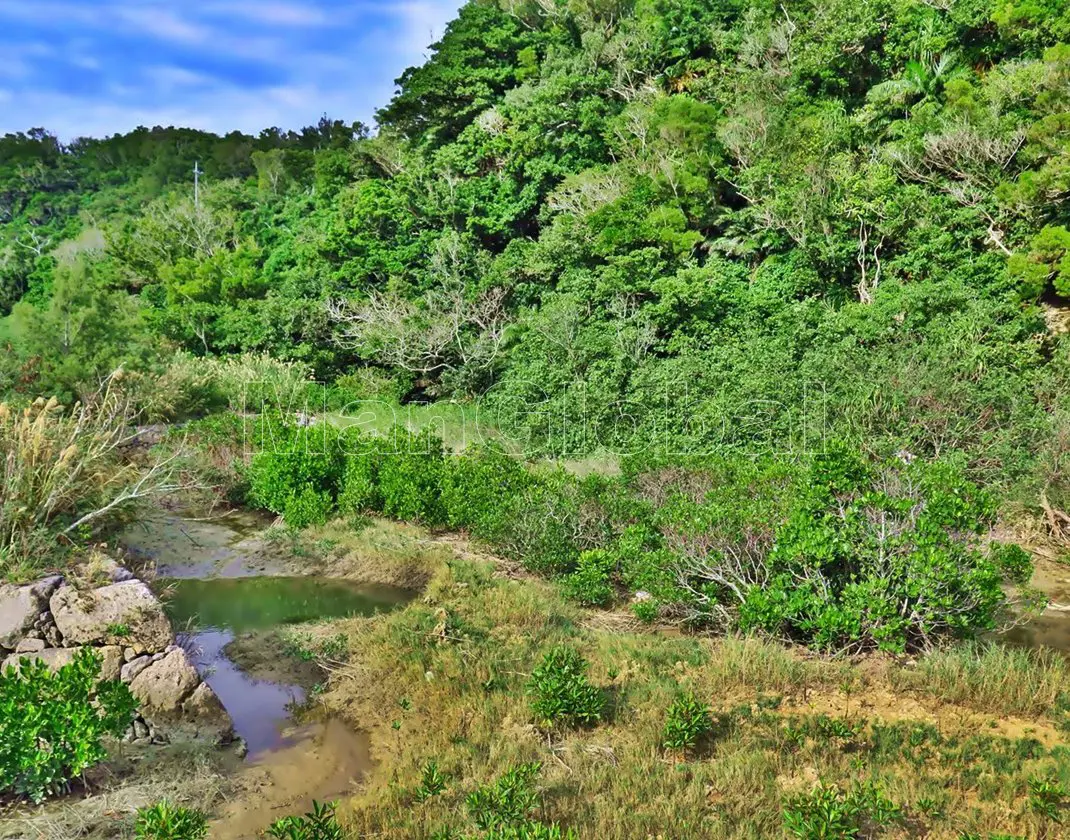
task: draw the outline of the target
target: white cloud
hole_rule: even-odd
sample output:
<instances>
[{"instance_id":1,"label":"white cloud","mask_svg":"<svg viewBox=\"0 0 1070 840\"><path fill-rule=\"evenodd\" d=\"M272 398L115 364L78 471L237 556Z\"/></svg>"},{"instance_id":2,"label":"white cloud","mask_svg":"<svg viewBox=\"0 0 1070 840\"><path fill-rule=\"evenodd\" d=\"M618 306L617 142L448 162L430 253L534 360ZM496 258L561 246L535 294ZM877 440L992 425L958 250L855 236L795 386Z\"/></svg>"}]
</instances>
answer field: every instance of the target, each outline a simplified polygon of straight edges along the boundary
<instances>
[{"instance_id":1,"label":"white cloud","mask_svg":"<svg viewBox=\"0 0 1070 840\"><path fill-rule=\"evenodd\" d=\"M195 86L213 85L217 80L211 76L186 69L182 67L170 65L157 65L144 68L144 77L151 81L159 88L170 90Z\"/></svg>"},{"instance_id":2,"label":"white cloud","mask_svg":"<svg viewBox=\"0 0 1070 840\"><path fill-rule=\"evenodd\" d=\"M189 44L202 44L207 45L213 34L211 29L194 23L170 11L159 7L121 4L113 6L111 11L121 23L141 34L147 35L160 40Z\"/></svg>"},{"instance_id":3,"label":"white cloud","mask_svg":"<svg viewBox=\"0 0 1070 840\"><path fill-rule=\"evenodd\" d=\"M41 35L26 44L6 44L0 24L0 77L11 94L0 113L0 132L44 125L64 139L128 131L139 125L183 125L223 133L237 129L251 134L274 124L286 129L312 124L325 113L335 118L372 122L374 111L389 102L394 80L407 66L424 60L428 45L440 37L462 0L306 0L185 0L104 0L73 3L68 0L0 0L0 22L11 19ZM81 72L97 84L72 87L66 82ZM49 58L30 54L36 43L55 54Z\"/></svg>"},{"instance_id":4,"label":"white cloud","mask_svg":"<svg viewBox=\"0 0 1070 840\"><path fill-rule=\"evenodd\" d=\"M209 14L239 17L251 22L281 26L314 27L326 25L332 21L322 9L313 6L279 2L225 2L210 5L206 10Z\"/></svg>"}]
</instances>

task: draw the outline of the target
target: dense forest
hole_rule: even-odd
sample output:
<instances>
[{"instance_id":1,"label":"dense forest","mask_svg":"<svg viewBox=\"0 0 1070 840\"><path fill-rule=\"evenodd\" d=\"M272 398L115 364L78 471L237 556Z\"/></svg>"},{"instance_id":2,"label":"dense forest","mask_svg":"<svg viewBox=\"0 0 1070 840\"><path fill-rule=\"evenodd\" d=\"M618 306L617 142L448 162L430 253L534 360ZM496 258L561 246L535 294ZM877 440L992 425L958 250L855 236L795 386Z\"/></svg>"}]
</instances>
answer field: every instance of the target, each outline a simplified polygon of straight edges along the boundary
<instances>
[{"instance_id":1,"label":"dense forest","mask_svg":"<svg viewBox=\"0 0 1070 840\"><path fill-rule=\"evenodd\" d=\"M660 445L691 450L807 448L815 436L845 438L883 455L904 449L921 458L960 450L987 481L1016 482L1044 459L1058 473L1063 353L1045 323L1070 291L1067 144L1070 13L1057 2L887 0L873 3L469 3L422 66L406 71L373 136L364 126L327 121L297 134L272 129L254 137L160 128L64 145L42 130L6 137L0 146L0 309L6 313L4 387L29 395L91 390L116 365L157 372L177 347L198 356L253 351L308 363L322 382L371 371L403 400L482 397L502 427L532 450L566 455ZM203 173L200 204L193 204L192 173L198 160Z\"/></svg>"},{"instance_id":2,"label":"dense forest","mask_svg":"<svg viewBox=\"0 0 1070 840\"><path fill-rule=\"evenodd\" d=\"M954 669L1007 669L1003 652L963 665L943 644L991 633L1037 605L1029 547L1060 556L1070 544L1070 6L1061 0L468 0L420 65L399 78L374 127L327 117L302 130L220 136L181 127L64 141L39 128L0 139L0 429L7 493L0 509L0 572L21 577L106 538L117 516L154 492L211 488L215 499L268 509L297 533L369 516L461 533L554 587L531 635L529 598L479 571L442 570L431 586L442 607L413 607L378 631L357 632L370 651L433 634L478 645L441 712L527 689L539 731L583 730L625 715L626 691L607 708L574 648L578 608L692 632L745 632L834 655L880 652L901 657L941 648L925 667L932 687ZM876 788L821 788L782 815L787 837L1012 837L970 832L955 813L894 807ZM611 837L653 836L665 814L640 811L621 829L627 773L610 788L617 801L588 807L581 786L550 810L554 825L527 821L552 736L478 796L521 790L523 828L474 817L486 838L575 837L558 820ZM998 798L1059 803L1002 821L980 807L977 832L1008 829L1049 838L1066 795L1032 784L1037 765L1070 782L1062 753L1019 755ZM688 756L716 729L703 700L677 695L657 749ZM666 836L780 837L781 808L682 822ZM405 819L406 837L467 837L412 814L391 781L357 821L372 832ZM741 753L793 751L766 719L738 710L720 720ZM394 416L478 417L485 434L358 422L376 405ZM780 647L756 683L783 694L794 681L827 688L843 675L822 665L775 677ZM408 775L434 779L427 749L451 754L463 771L462 740L402 750ZM1006 700L1023 714L1066 716L1067 690ZM123 427L166 426L161 445L129 462ZM510 649L527 669L522 683L489 642L498 623L527 639ZM409 649L411 692L454 654ZM614 641L593 643L596 676L616 682ZM966 746L933 742L956 767L971 765ZM747 688L743 670L695 679ZM661 662L655 643L635 642L628 656ZM665 642L678 671L698 649ZM833 765L847 779L846 745Z\"/></svg>"}]
</instances>

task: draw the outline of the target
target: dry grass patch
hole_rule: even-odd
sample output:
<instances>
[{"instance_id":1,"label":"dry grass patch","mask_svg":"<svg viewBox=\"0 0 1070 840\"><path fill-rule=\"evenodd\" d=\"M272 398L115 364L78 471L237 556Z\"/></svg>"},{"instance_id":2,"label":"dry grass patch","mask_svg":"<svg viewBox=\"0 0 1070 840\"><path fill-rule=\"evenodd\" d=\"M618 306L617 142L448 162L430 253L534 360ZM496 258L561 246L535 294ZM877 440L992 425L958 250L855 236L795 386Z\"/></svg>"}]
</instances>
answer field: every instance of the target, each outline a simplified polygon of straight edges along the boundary
<instances>
[{"instance_id":1,"label":"dry grass patch","mask_svg":"<svg viewBox=\"0 0 1070 840\"><path fill-rule=\"evenodd\" d=\"M299 550L313 555L319 563L323 574L368 583L393 586L413 590L423 589L436 571L453 555L449 547L439 545L421 527L377 518L362 519L355 523L351 520L337 519L320 526L313 526L301 532Z\"/></svg>"},{"instance_id":2,"label":"dry grass patch","mask_svg":"<svg viewBox=\"0 0 1070 840\"><path fill-rule=\"evenodd\" d=\"M1038 717L1050 713L1061 697L1070 699L1070 664L1061 654L1049 649L1022 649L991 643L962 644L933 652L922 658L914 667L894 670L891 675L892 682L898 689L909 689L945 702L958 704L999 715Z\"/></svg>"},{"instance_id":3,"label":"dry grass patch","mask_svg":"<svg viewBox=\"0 0 1070 840\"><path fill-rule=\"evenodd\" d=\"M91 771L87 793L47 802L39 807L24 806L0 813L0 837L4 840L116 840L132 837L135 811L163 799L208 813L226 799L232 789L227 775L235 761L234 756L211 749L190 744L141 751L128 746L116 750L109 760Z\"/></svg>"},{"instance_id":4,"label":"dry grass patch","mask_svg":"<svg viewBox=\"0 0 1070 840\"><path fill-rule=\"evenodd\" d=\"M650 837L747 839L786 837L782 815L786 801L822 782L847 786L854 780L870 780L903 809L903 821L890 826L882 837L958 838L963 832L1001 832L1037 839L1055 828L1029 806L1029 780L1053 776L1070 783L1070 763L1061 733L1040 723L1010 732L983 711L1006 697L1025 698L1025 688L964 692L962 696L931 696L930 704L957 703L946 715L929 715L902 681L927 679L927 669L947 668L948 658L921 665L911 677L896 663L829 661L756 638L710 639L594 628L549 585L497 577L490 565L454 560L436 572L422 598L398 613L343 623L352 660L334 674L324 702L372 732L373 755L380 763L346 811L353 836L431 838L443 828L472 833L464 799L469 793L522 762L541 761L539 819L573 826L582 838L631 840ZM588 729L544 731L534 725L526 691L530 674L548 647L562 643L576 647L589 662L589 677L608 698L604 720ZM681 691L692 692L713 710L715 731L689 752L667 751L663 746L666 709ZM445 791L426 798L418 795L428 761L434 761L446 780ZM884 719L861 701L866 695L904 702L905 715ZM1020 666L1020 684L1051 688L1054 673L1027 662ZM976 666L979 673L1006 663L990 657ZM990 675L977 684L995 685Z\"/></svg>"}]
</instances>

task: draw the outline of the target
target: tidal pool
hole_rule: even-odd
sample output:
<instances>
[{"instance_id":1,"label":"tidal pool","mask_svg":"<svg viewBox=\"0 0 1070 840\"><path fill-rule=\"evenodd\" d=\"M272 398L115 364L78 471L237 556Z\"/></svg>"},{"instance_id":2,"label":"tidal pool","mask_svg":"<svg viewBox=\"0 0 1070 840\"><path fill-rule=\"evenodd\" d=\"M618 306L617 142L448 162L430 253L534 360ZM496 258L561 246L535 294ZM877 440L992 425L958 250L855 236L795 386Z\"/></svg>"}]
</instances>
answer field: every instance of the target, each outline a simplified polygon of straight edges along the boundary
<instances>
[{"instance_id":1,"label":"tidal pool","mask_svg":"<svg viewBox=\"0 0 1070 840\"><path fill-rule=\"evenodd\" d=\"M402 605L411 598L411 593L396 588L358 584L341 579L268 576L256 577L158 580L157 586L164 596L167 609L176 627L227 629L238 633L322 619L372 614Z\"/></svg>"},{"instance_id":2,"label":"tidal pool","mask_svg":"<svg viewBox=\"0 0 1070 840\"><path fill-rule=\"evenodd\" d=\"M158 580L156 585L194 663L232 717L236 733L245 740L251 758L292 742L286 735L294 707L306 701L305 690L299 685L256 678L239 668L227 654L226 647L240 634L320 619L374 614L398 607L410 599L412 593L392 588L361 585L342 580L299 577L243 577L231 578Z\"/></svg>"}]
</instances>

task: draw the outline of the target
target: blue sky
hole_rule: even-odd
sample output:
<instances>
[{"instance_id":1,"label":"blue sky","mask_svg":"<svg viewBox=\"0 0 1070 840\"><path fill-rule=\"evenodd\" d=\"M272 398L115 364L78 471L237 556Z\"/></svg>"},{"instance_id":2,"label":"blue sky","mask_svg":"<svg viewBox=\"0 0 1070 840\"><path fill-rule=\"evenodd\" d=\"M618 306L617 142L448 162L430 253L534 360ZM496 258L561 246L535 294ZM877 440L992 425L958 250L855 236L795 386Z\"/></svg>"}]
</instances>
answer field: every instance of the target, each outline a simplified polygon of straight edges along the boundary
<instances>
[{"instance_id":1,"label":"blue sky","mask_svg":"<svg viewBox=\"0 0 1070 840\"><path fill-rule=\"evenodd\" d=\"M68 141L76 136L102 136L144 125L184 125L223 133L233 129L254 133L265 127L298 128L316 122L324 112L335 119L372 121L374 110L390 99L394 79L409 65L421 62L462 0L169 0L0 0L0 133L43 126Z\"/></svg>"}]
</instances>

